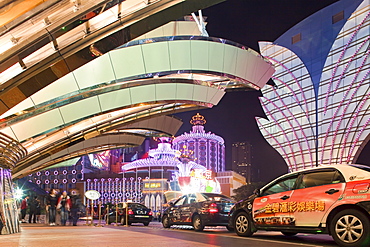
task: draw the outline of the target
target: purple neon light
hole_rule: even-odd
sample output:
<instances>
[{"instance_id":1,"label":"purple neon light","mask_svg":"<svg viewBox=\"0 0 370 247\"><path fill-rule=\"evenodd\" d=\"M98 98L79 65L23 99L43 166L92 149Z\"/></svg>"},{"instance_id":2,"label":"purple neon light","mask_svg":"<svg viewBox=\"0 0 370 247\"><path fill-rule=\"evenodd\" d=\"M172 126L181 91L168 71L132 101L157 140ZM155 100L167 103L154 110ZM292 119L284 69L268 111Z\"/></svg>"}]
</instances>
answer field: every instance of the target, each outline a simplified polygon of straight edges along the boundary
<instances>
[{"instance_id":1,"label":"purple neon light","mask_svg":"<svg viewBox=\"0 0 370 247\"><path fill-rule=\"evenodd\" d=\"M272 104L275 108L278 111L283 115L286 121L284 122L287 122L291 128L295 137L297 141L302 159L303 165L304 163L304 156L300 142L299 141L298 142L299 138L295 129L292 124L288 119L288 118L285 114L281 109L280 107L279 107L273 102L269 99L265 98L263 98ZM284 133L284 136L286 136L287 140L290 141L289 139ZM269 116L273 117L272 116L272 113L270 112ZM305 168L305 165L302 167ZM295 159L295 156L294 157ZM296 161L295 162L296 164Z\"/></svg>"},{"instance_id":2,"label":"purple neon light","mask_svg":"<svg viewBox=\"0 0 370 247\"><path fill-rule=\"evenodd\" d=\"M290 167L290 170L293 171L293 165L292 165L288 155L285 150L282 146L271 133L267 131L263 124L261 123L257 117L256 116L256 121L261 129L265 131L265 132L271 139L275 141L276 144L280 149L285 157L285 159L288 163L288 167Z\"/></svg>"},{"instance_id":3,"label":"purple neon light","mask_svg":"<svg viewBox=\"0 0 370 247\"><path fill-rule=\"evenodd\" d=\"M340 158L339 156L341 162L343 157L343 155L342 157L344 151L343 149L346 145L348 136L352 129L354 122L357 118L359 113L364 105L366 101L369 97L369 93L366 97L365 95L365 100L362 100L356 112L352 117L349 128L345 128L347 129L344 141L341 141L342 145L341 153ZM347 102L347 103L340 119L342 120L344 117L344 112L346 112L349 106L359 89L363 84L363 83L369 74L370 70L369 69L363 78L358 84L351 96L350 98L351 100ZM351 85L358 76L361 71L362 68L365 64L366 59L367 59L370 53L369 49L364 59L353 80L351 83ZM339 128L339 124L341 123L338 123L337 127L337 131Z\"/></svg>"},{"instance_id":4,"label":"purple neon light","mask_svg":"<svg viewBox=\"0 0 370 247\"><path fill-rule=\"evenodd\" d=\"M350 133L349 129L350 131L351 130L358 115L362 109L366 102L370 97L370 93L368 93L361 103L356 112L356 113L352 119L350 123L350 125L348 129L347 127L347 130L344 141L345 144L342 144L341 151L341 157L340 155L341 160L340 161L342 160L344 151L345 149L345 145L347 141L348 137ZM348 159L351 156L347 156L347 161Z\"/></svg>"},{"instance_id":5,"label":"purple neon light","mask_svg":"<svg viewBox=\"0 0 370 247\"><path fill-rule=\"evenodd\" d=\"M347 158L347 163L351 162L350 161L350 157L352 157L352 154L354 150L357 145L357 141L358 142L360 137L365 130L365 129L368 125L370 122L370 118L368 118L366 122L363 126L361 130L358 134L356 138L351 147L349 154Z\"/></svg>"},{"instance_id":6,"label":"purple neon light","mask_svg":"<svg viewBox=\"0 0 370 247\"><path fill-rule=\"evenodd\" d=\"M301 125L298 120L287 106L284 101L280 96L280 95L276 90L276 89L272 87L272 89L275 93L280 101L288 112L289 114L292 118L297 124L298 125L301 132L307 145L309 154L310 155L310 159L311 167L313 166L313 159L311 151L311 148L309 144L307 136L305 134L304 130L303 130ZM309 119L307 119L307 122L310 123ZM305 169L305 164L304 167Z\"/></svg>"},{"instance_id":7,"label":"purple neon light","mask_svg":"<svg viewBox=\"0 0 370 247\"><path fill-rule=\"evenodd\" d=\"M368 13L352 34L351 37L342 51L340 56L339 57L333 70L331 79L330 80L328 88L326 93L324 107L324 114L325 114L327 110L329 94L331 94L331 93L330 89L334 80L335 75L341 61L350 44L359 31L362 26L365 22L368 17L369 17L370 13L369 11Z\"/></svg>"},{"instance_id":8,"label":"purple neon light","mask_svg":"<svg viewBox=\"0 0 370 247\"><path fill-rule=\"evenodd\" d=\"M284 130L280 124L278 122L272 115L270 111L268 109L265 104L261 99L265 97L260 97L260 100L261 104L265 111L268 115L268 117L269 115L278 127L279 127L283 134L285 138L288 142L288 145L291 151L291 153L294 153L293 150L291 143L290 143ZM297 168L297 164L294 154L293 156L294 163L296 170Z\"/></svg>"},{"instance_id":9,"label":"purple neon light","mask_svg":"<svg viewBox=\"0 0 370 247\"><path fill-rule=\"evenodd\" d=\"M351 57L349 61L349 62L346 63L345 67L342 72L338 79L337 78L337 83L333 92L330 93L335 94L338 89L342 79L348 68L351 64L351 63L354 59L358 53L370 38L370 36L368 36L360 45Z\"/></svg>"},{"instance_id":10,"label":"purple neon light","mask_svg":"<svg viewBox=\"0 0 370 247\"><path fill-rule=\"evenodd\" d=\"M304 92L298 80L294 75L293 72L292 73L288 67L287 67L281 62L273 58L267 56L265 57L274 61L281 66L291 75L294 80L295 84L297 84L299 88L303 98L304 104L306 107L306 116L308 113L308 107L307 100L306 100ZM297 96L293 90L285 83L279 79L279 81L287 87L288 87L291 92L295 97L298 104L299 104L300 101L299 101ZM274 76L272 78L276 79L278 78Z\"/></svg>"},{"instance_id":11,"label":"purple neon light","mask_svg":"<svg viewBox=\"0 0 370 247\"><path fill-rule=\"evenodd\" d=\"M322 164L324 154L324 150L326 145L326 142L330 132L331 127L336 119L338 113L347 97L350 91L351 90L346 90L345 94L340 102L338 107L336 109L335 113L332 115L331 120L326 132L321 150L321 156L320 161ZM358 90L358 89L362 84L362 80L357 86L354 91L349 101L343 110L343 111L335 131L334 133L334 137L332 138L332 142L329 155L329 162L330 164L332 160L332 156L334 145L335 139L338 133L338 130L343 119L347 109L348 109L349 105L352 101L353 98ZM355 80L356 80L361 70L364 65L366 60L370 53L370 51L368 51L362 63L358 69L354 77L349 85L349 89L350 88L355 84ZM365 75L364 80L366 77Z\"/></svg>"}]
</instances>

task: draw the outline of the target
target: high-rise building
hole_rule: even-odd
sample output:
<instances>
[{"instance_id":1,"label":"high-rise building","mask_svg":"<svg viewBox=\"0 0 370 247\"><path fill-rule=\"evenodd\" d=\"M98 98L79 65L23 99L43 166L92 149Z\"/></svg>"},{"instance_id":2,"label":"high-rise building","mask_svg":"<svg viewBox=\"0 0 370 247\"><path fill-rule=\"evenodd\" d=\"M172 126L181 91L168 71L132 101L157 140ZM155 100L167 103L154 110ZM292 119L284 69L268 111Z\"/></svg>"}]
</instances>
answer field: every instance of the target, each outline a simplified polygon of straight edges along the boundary
<instances>
[{"instance_id":1,"label":"high-rise building","mask_svg":"<svg viewBox=\"0 0 370 247\"><path fill-rule=\"evenodd\" d=\"M262 90L263 96L260 100L268 120L263 118L257 118L258 125L266 139L284 158L290 171L294 171L323 164L330 165L341 163L356 163L370 136L370 100L369 93L370 77L369 49L370 37L370 9L369 0L341 0L317 12L291 28L274 42L260 42L261 54L274 64L276 70L272 78L275 85L266 85Z\"/></svg>"},{"instance_id":2,"label":"high-rise building","mask_svg":"<svg viewBox=\"0 0 370 247\"><path fill-rule=\"evenodd\" d=\"M250 143L245 141L246 142L236 142L232 143L232 169L233 171L238 173L246 178L246 183L251 183L252 181L252 157L251 150L252 152L252 147Z\"/></svg>"},{"instance_id":3,"label":"high-rise building","mask_svg":"<svg viewBox=\"0 0 370 247\"><path fill-rule=\"evenodd\" d=\"M197 163L207 168L207 170L211 170L214 172L218 172L225 171L225 146L223 138L210 132L205 132L204 127L206 121L204 117L198 113L193 116L190 122L193 125L192 130L190 133L185 132L185 133L177 137L173 141L173 145L174 149L182 151L186 151L187 150L193 153L193 157Z\"/></svg>"}]
</instances>

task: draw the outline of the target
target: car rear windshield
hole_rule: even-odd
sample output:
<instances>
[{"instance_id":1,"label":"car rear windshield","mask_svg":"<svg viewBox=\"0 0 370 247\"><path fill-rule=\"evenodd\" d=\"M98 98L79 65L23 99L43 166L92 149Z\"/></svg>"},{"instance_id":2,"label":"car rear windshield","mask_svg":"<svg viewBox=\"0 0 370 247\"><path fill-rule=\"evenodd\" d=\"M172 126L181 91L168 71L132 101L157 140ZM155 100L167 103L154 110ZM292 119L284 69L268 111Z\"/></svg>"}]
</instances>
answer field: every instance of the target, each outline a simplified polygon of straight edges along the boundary
<instances>
[{"instance_id":1,"label":"car rear windshield","mask_svg":"<svg viewBox=\"0 0 370 247\"><path fill-rule=\"evenodd\" d=\"M204 193L203 195L206 200L213 201L221 201L232 202L232 199L224 195L218 194L208 193Z\"/></svg>"},{"instance_id":2,"label":"car rear windshield","mask_svg":"<svg viewBox=\"0 0 370 247\"><path fill-rule=\"evenodd\" d=\"M362 170L369 172L370 172L370 167L369 166L354 164L352 164L348 166L350 166L355 167Z\"/></svg>"}]
</instances>

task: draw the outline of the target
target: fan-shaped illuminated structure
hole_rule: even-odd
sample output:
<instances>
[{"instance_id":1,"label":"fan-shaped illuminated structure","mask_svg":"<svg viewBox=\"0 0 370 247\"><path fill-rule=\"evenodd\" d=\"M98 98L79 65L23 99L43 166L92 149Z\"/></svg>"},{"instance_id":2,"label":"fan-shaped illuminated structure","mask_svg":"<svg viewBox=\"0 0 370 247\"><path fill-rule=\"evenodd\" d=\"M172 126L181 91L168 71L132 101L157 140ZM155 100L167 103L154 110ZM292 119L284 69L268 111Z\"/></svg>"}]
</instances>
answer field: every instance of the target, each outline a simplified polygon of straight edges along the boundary
<instances>
[{"instance_id":1,"label":"fan-shaped illuminated structure","mask_svg":"<svg viewBox=\"0 0 370 247\"><path fill-rule=\"evenodd\" d=\"M368 0L341 0L314 14L292 28L273 43L265 42L260 42L261 53L274 64L276 71L272 78L275 85L262 88L263 96L260 100L268 119L257 118L258 126L268 142L282 155L291 171L322 164L355 163L361 151L370 139L370 78L369 48L370 38L370 8Z\"/></svg>"}]
</instances>

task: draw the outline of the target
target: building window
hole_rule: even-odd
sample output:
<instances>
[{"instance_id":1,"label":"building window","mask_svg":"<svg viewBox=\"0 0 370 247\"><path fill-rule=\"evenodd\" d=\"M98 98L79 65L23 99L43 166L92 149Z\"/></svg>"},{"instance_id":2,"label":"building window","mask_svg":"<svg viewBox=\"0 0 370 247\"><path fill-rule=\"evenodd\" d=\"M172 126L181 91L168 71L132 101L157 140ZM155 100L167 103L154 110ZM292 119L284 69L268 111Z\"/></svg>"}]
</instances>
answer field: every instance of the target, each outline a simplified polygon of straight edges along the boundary
<instances>
[{"instance_id":1,"label":"building window","mask_svg":"<svg viewBox=\"0 0 370 247\"><path fill-rule=\"evenodd\" d=\"M297 34L292 37L292 44L294 44L300 41L301 41L301 33Z\"/></svg>"},{"instance_id":2,"label":"building window","mask_svg":"<svg viewBox=\"0 0 370 247\"><path fill-rule=\"evenodd\" d=\"M332 24L334 24L344 19L344 11L342 11L332 16Z\"/></svg>"}]
</instances>

